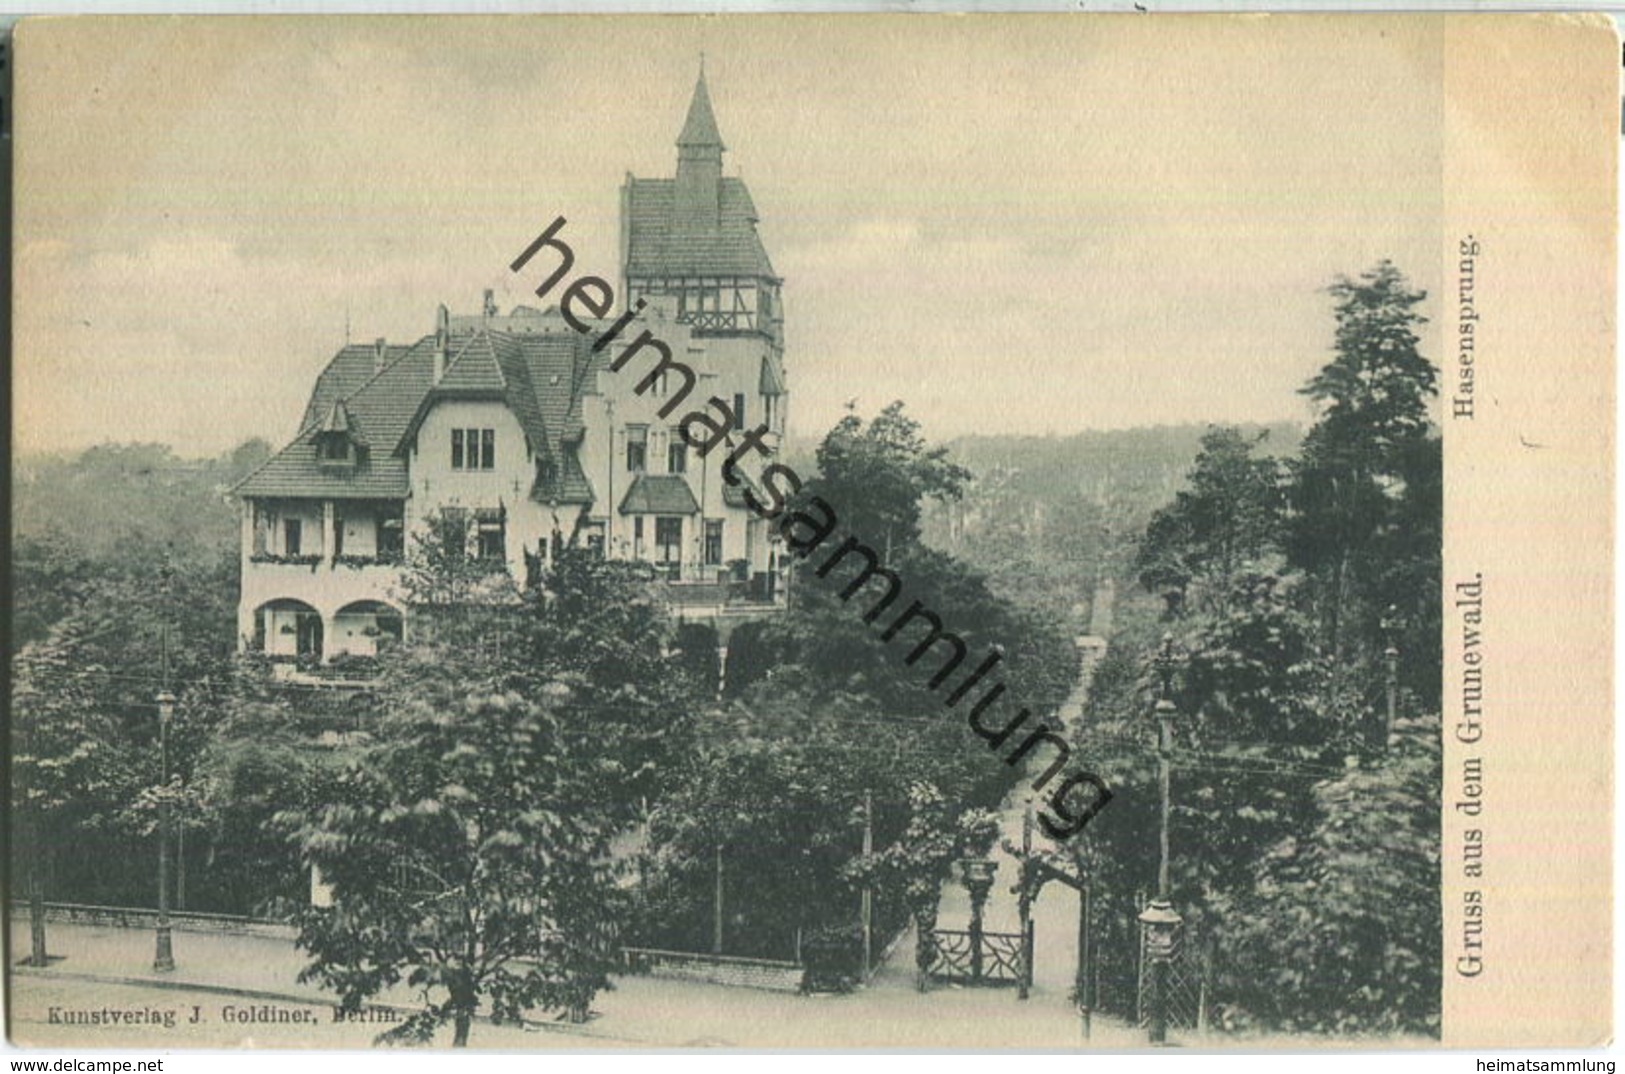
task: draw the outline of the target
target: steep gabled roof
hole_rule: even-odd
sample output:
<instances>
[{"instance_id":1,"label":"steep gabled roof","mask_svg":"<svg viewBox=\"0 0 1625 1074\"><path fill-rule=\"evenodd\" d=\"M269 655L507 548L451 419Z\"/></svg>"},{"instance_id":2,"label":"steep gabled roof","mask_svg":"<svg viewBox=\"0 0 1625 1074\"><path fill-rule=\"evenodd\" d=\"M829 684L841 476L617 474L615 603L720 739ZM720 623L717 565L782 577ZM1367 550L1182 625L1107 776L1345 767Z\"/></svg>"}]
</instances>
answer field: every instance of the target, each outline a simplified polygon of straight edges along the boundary
<instances>
[{"instance_id":1,"label":"steep gabled roof","mask_svg":"<svg viewBox=\"0 0 1625 1074\"><path fill-rule=\"evenodd\" d=\"M721 178L718 191L719 207L716 225L679 211L673 178L642 179L631 177L627 179L628 276L725 275L777 278L756 228L758 214L742 179L731 177Z\"/></svg>"},{"instance_id":2,"label":"steep gabled roof","mask_svg":"<svg viewBox=\"0 0 1625 1074\"><path fill-rule=\"evenodd\" d=\"M591 354L589 341L575 331L531 334L482 329L452 338L446 368L438 384L433 383L436 343L430 335L413 345L388 348L396 360L352 388L349 396L328 401L302 428L298 436L234 489L234 495L249 497L402 498L408 494L407 448L424 418L437 402L448 399L485 399L504 402L515 415L536 454L545 461L529 495L538 502L594 503L595 491L569 444L580 438L582 395L594 387L593 374L607 358ZM320 466L315 442L322 434L343 431L362 449L355 467L341 472ZM355 383L360 348L346 347L335 355L312 400L338 385ZM378 354L370 345L364 355L371 364Z\"/></svg>"},{"instance_id":3,"label":"steep gabled roof","mask_svg":"<svg viewBox=\"0 0 1625 1074\"><path fill-rule=\"evenodd\" d=\"M381 353L378 344L347 344L329 362L318 377L299 426L301 431L320 420L327 414L334 402L351 397L383 368L398 360L409 350L409 345L383 345Z\"/></svg>"},{"instance_id":4,"label":"steep gabled roof","mask_svg":"<svg viewBox=\"0 0 1625 1074\"><path fill-rule=\"evenodd\" d=\"M639 474L632 482L619 508L621 514L689 515L698 513L700 509L696 499L684 478L679 475L657 475Z\"/></svg>"},{"instance_id":5,"label":"steep gabled roof","mask_svg":"<svg viewBox=\"0 0 1625 1074\"><path fill-rule=\"evenodd\" d=\"M424 419L438 402L454 399L492 400L505 402L522 427L532 451L547 457L551 443L522 347L511 335L482 328L469 335L455 337L446 368L439 382L429 387L393 446L395 453L405 457Z\"/></svg>"},{"instance_id":6,"label":"steep gabled roof","mask_svg":"<svg viewBox=\"0 0 1625 1074\"><path fill-rule=\"evenodd\" d=\"M450 394L490 394L501 395L507 391L508 384L499 365L489 333L482 331L464 339L460 348L449 361L440 382L435 387L435 391Z\"/></svg>"},{"instance_id":7,"label":"steep gabled roof","mask_svg":"<svg viewBox=\"0 0 1625 1074\"><path fill-rule=\"evenodd\" d=\"M364 430L375 450L361 450L355 467L339 471L318 465L316 440L340 399L332 400L302 427L295 439L232 489L235 496L256 497L404 498L408 491L407 462L387 449L400 438L433 380L434 337L426 337L410 347L391 348L398 356L342 400L346 423L354 430ZM349 367L353 362L353 348L346 347L329 366ZM343 375L327 379L329 386L342 380ZM376 361L374 349L368 346L369 361ZM318 378L318 396L324 378Z\"/></svg>"}]
</instances>

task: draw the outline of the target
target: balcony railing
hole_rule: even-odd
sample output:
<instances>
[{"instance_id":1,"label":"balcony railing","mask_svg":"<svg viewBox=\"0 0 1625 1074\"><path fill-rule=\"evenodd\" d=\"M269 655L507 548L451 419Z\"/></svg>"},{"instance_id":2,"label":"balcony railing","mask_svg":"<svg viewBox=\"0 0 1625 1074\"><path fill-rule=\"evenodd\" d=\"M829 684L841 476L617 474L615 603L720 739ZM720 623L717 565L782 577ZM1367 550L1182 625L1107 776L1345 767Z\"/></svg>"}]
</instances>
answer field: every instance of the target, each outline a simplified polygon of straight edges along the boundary
<instances>
[{"instance_id":1,"label":"balcony railing","mask_svg":"<svg viewBox=\"0 0 1625 1074\"><path fill-rule=\"evenodd\" d=\"M771 576L765 572L759 572L747 580L736 579L730 571L719 571L714 580L685 580L669 579L664 582L663 590L668 602L677 607L712 606L742 606L765 607L781 606L784 602L783 585L774 585Z\"/></svg>"},{"instance_id":2,"label":"balcony railing","mask_svg":"<svg viewBox=\"0 0 1625 1074\"><path fill-rule=\"evenodd\" d=\"M331 558L330 565L335 568L340 567L355 569L376 566L399 566L403 561L402 553L386 551L369 554L341 554ZM293 555L260 552L250 555L250 564L302 566L313 569L330 561L324 553L306 553Z\"/></svg>"}]
</instances>

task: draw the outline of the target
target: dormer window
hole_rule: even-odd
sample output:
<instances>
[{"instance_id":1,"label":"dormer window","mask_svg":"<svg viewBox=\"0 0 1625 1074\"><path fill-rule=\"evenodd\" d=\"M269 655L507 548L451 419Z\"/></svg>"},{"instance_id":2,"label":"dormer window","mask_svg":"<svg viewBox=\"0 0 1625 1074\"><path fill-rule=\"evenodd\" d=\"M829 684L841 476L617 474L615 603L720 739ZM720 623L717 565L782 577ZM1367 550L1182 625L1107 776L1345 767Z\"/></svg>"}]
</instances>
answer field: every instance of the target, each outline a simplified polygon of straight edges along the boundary
<instances>
[{"instance_id":1,"label":"dormer window","mask_svg":"<svg viewBox=\"0 0 1625 1074\"><path fill-rule=\"evenodd\" d=\"M318 462L323 469L351 468L356 465L365 442L343 401L338 401L333 404L315 438L315 445Z\"/></svg>"},{"instance_id":2,"label":"dormer window","mask_svg":"<svg viewBox=\"0 0 1625 1074\"><path fill-rule=\"evenodd\" d=\"M350 463L354 461L354 451L353 446L346 437L340 434L328 434L321 437L318 443L318 457L324 463Z\"/></svg>"}]
</instances>

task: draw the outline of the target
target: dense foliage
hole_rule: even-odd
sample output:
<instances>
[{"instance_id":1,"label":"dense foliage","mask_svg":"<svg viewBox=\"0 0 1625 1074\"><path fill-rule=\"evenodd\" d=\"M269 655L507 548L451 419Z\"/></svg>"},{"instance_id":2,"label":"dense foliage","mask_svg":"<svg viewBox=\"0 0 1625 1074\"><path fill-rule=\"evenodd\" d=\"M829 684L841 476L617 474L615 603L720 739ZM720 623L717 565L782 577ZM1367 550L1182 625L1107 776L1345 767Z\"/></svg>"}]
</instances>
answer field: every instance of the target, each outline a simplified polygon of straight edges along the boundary
<instances>
[{"instance_id":1,"label":"dense foliage","mask_svg":"<svg viewBox=\"0 0 1625 1074\"><path fill-rule=\"evenodd\" d=\"M834 535L794 564L787 613L733 628L725 667L711 628L671 621L644 568L570 548L523 585L469 559L442 518L406 564L418 629L380 657L376 689L354 696L294 687L236 655L237 522L222 493L266 455L263 443L199 464L152 446L113 447L20 465L13 561L12 869L40 897L151 905L156 806L169 804L179 837L180 906L288 918L308 902L308 865L318 865L334 901L302 915L309 972L353 1007L398 988L425 997L422 1012L394 1035L422 1040L445 1026L463 1043L477 1012L508 1021L540 1008L582 1017L606 981L615 942L814 961L844 977L866 888L878 944L913 920L925 953L943 879L1020 776L930 684L940 650L911 665L864 615L880 586L842 594L854 568L819 574L830 551L851 535L904 580L905 596L937 612L975 661L997 649L1011 694L1050 725L1076 683L1074 636L1097 624L1112 635L1080 718L1068 725L1075 755L1110 781L1115 797L1081 837L1044 850L1089 880L1095 928L1084 996L1126 1017L1137 1009L1138 913L1156 882L1159 805L1154 702L1164 689L1177 714L1172 736L1172 900L1185 919L1184 955L1207 984L1212 1020L1235 1029L1438 1032L1438 788L1441 451L1431 412L1436 374L1418 349L1421 295L1386 263L1329 288L1336 324L1332 359L1303 389L1318 413L1309 431L1223 427L967 441L954 458L926 441L900 404L840 421L822 441L781 524L819 502L840 516ZM156 698L176 694L167 780L159 773ZM1165 685L1151 663L1165 633L1179 658Z\"/></svg>"},{"instance_id":2,"label":"dense foliage","mask_svg":"<svg viewBox=\"0 0 1625 1074\"><path fill-rule=\"evenodd\" d=\"M665 794L678 760L691 748L691 719L702 698L694 678L665 644L668 630L644 572L635 565L603 561L581 549L566 549L530 592L471 568L456 531L463 519L443 513L417 535L402 578L406 601L419 615L410 640L385 652L369 703L366 744L303 806L281 816L306 862L317 867L332 901L304 912L299 944L313 956L303 976L334 990L350 1010L401 984L422 1000L422 1010L380 1039L423 1043L449 1023L456 1047L466 1044L477 1012L498 1022L519 1020L534 1010L556 1010L581 1021L614 964L626 906L615 875L610 841L643 815L635 803Z\"/></svg>"},{"instance_id":3,"label":"dense foliage","mask_svg":"<svg viewBox=\"0 0 1625 1074\"><path fill-rule=\"evenodd\" d=\"M1333 358L1304 390L1321 408L1297 456L1280 460L1259 454L1262 438L1220 426L1204 436L1184 490L1150 519L1134 562L1143 593L1120 603L1112 654L1098 672L1080 736L1110 773L1120 793L1077 850L1094 881L1103 935L1096 973L1109 984L1095 994L1112 1010L1135 1009L1135 914L1155 882L1158 813L1154 655L1162 633L1171 633L1179 658L1169 694L1177 714L1172 750L1172 901L1185 918L1185 957L1208 983L1211 1016L1230 1028L1437 1033L1439 1022L1438 816L1440 488L1438 434L1428 421L1435 374L1416 350L1419 294L1387 262L1356 280L1340 279L1331 289L1338 324ZM1396 720L1389 727L1386 650L1394 649Z\"/></svg>"},{"instance_id":4,"label":"dense foliage","mask_svg":"<svg viewBox=\"0 0 1625 1074\"><path fill-rule=\"evenodd\" d=\"M1004 649L1003 679L1034 713L1052 713L1073 686L1075 660L1070 642L1054 625L993 594L984 578L922 539L925 504L958 495L968 474L927 442L898 403L867 421L851 414L832 429L817 451L815 472L806 474L799 505L821 499L838 517L839 527L797 565L787 613L735 635L726 678L731 705L709 727L676 795L654 815L644 868L642 938L651 945L706 949L719 946L715 916L719 872L724 910L720 948L728 953L785 958L796 952L796 936L856 924L861 885L875 890L882 931L933 919L936 894L949 858L925 853L914 872L893 867L925 844L931 816L947 841L961 812L998 803L1019 774L968 727L961 709L945 710L944 693L929 686L935 654L909 666L906 645L881 640L882 628L913 599L937 612L970 652L963 674L996 645ZM887 617L864 622L874 594L840 595L856 567L822 578L816 570L848 535L861 541L903 580L903 592ZM873 846L898 848L859 867L866 818ZM921 809L927 799L944 803L937 812Z\"/></svg>"}]
</instances>

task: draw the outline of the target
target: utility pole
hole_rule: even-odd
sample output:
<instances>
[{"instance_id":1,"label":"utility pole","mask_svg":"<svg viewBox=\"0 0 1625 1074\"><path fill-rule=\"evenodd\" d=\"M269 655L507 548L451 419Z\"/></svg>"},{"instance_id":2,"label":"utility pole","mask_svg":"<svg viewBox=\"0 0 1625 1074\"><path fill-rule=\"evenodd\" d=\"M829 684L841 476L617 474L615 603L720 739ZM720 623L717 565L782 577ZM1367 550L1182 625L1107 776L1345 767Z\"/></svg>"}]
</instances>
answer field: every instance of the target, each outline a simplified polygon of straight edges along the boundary
<instances>
[{"instance_id":1,"label":"utility pole","mask_svg":"<svg viewBox=\"0 0 1625 1074\"><path fill-rule=\"evenodd\" d=\"M715 874L712 954L723 954L724 930L724 885L723 852L722 844L715 844Z\"/></svg>"},{"instance_id":2,"label":"utility pole","mask_svg":"<svg viewBox=\"0 0 1625 1074\"><path fill-rule=\"evenodd\" d=\"M22 842L28 858L28 879L30 914L31 952L28 965L40 968L48 966L44 901L43 857L45 852L42 839L43 827L40 816L41 810L33 798L33 779L27 779L20 790L21 809L19 814L27 821L27 836ZM38 758L36 756L23 771L29 776L37 777ZM34 746L33 738L37 733L37 727L31 723L27 725L28 747ZM37 711L31 717L32 722L38 720ZM19 752L26 752L23 746L18 745Z\"/></svg>"},{"instance_id":3,"label":"utility pole","mask_svg":"<svg viewBox=\"0 0 1625 1074\"><path fill-rule=\"evenodd\" d=\"M1399 652L1393 641L1396 624L1397 608L1391 605L1382 621L1382 627L1386 642L1384 653L1386 669L1386 718L1383 736L1380 745L1385 750L1392 740L1397 714L1397 664Z\"/></svg>"},{"instance_id":4,"label":"utility pole","mask_svg":"<svg viewBox=\"0 0 1625 1074\"><path fill-rule=\"evenodd\" d=\"M866 980L872 968L872 950L873 938L872 923L873 899L872 887L868 884L864 885L861 896L861 918L863 949L863 969ZM864 826L862 842L862 855L865 860L871 857L873 852L873 811L872 792L866 788L864 795Z\"/></svg>"},{"instance_id":5,"label":"utility pole","mask_svg":"<svg viewBox=\"0 0 1625 1074\"><path fill-rule=\"evenodd\" d=\"M170 827L168 738L176 699L170 690L169 625L166 618L160 629L161 692L156 697L159 720L160 782L158 836L159 840L158 881L158 917L156 925L154 971L169 972L175 969L173 954L169 908ZM166 556L162 582L166 615L169 589L169 568Z\"/></svg>"},{"instance_id":6,"label":"utility pole","mask_svg":"<svg viewBox=\"0 0 1625 1074\"><path fill-rule=\"evenodd\" d=\"M1079 886L1078 965L1075 982L1076 1000L1081 1017L1083 1037L1086 1041L1091 1038L1092 1022L1092 1010L1089 994L1089 972L1091 956L1090 945L1090 910L1091 884L1085 883Z\"/></svg>"}]
</instances>

